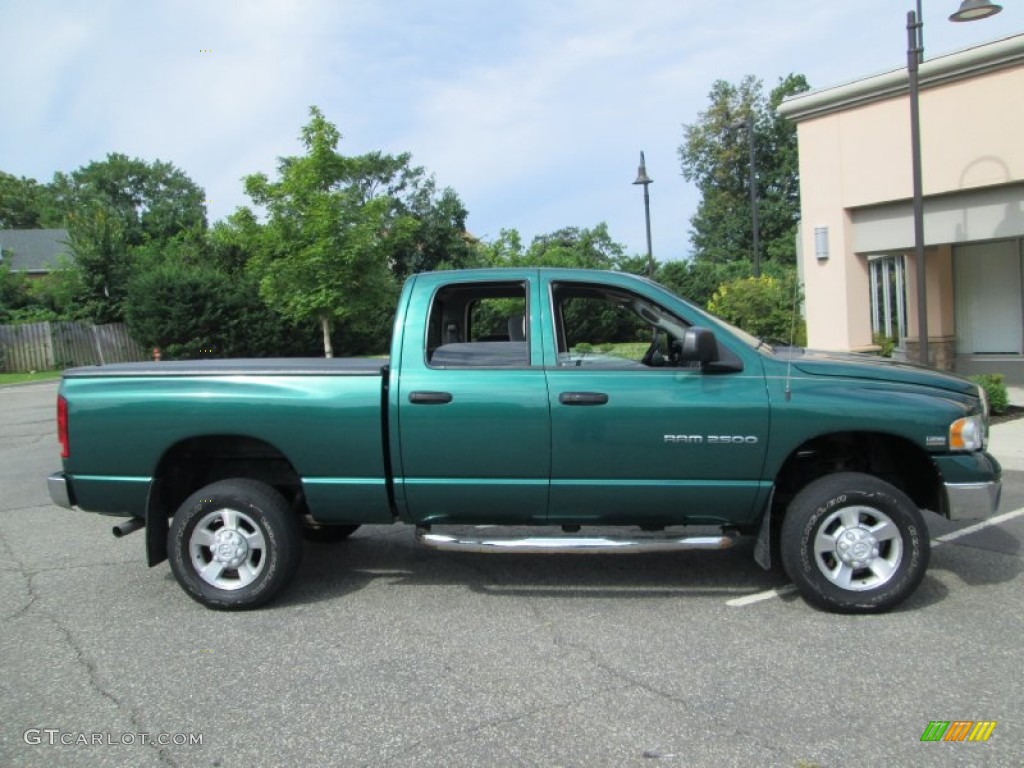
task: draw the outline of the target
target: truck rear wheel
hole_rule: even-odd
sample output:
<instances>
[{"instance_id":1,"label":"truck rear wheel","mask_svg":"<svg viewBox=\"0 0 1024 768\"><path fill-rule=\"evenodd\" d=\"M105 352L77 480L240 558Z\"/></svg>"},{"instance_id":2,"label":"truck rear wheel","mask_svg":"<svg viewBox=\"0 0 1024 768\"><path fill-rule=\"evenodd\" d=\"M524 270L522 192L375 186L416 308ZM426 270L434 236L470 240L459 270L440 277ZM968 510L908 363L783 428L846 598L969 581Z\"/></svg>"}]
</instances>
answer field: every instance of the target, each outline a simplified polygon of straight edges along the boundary
<instances>
[{"instance_id":1,"label":"truck rear wheel","mask_svg":"<svg viewBox=\"0 0 1024 768\"><path fill-rule=\"evenodd\" d=\"M298 521L279 492L265 483L246 479L232 479L215 482L199 490L184 501L177 511L171 525L168 551L171 568L180 585L193 598L207 607L219 609L246 609L263 605L279 593L292 579L298 567L302 552L302 540Z\"/></svg>"},{"instance_id":2,"label":"truck rear wheel","mask_svg":"<svg viewBox=\"0 0 1024 768\"><path fill-rule=\"evenodd\" d=\"M824 609L846 613L882 612L899 604L917 588L927 569L930 546L926 527L919 509L903 492L874 476L858 473L836 473L811 482L791 502L783 524L781 542L781 555L785 570L807 601Z\"/></svg>"}]
</instances>

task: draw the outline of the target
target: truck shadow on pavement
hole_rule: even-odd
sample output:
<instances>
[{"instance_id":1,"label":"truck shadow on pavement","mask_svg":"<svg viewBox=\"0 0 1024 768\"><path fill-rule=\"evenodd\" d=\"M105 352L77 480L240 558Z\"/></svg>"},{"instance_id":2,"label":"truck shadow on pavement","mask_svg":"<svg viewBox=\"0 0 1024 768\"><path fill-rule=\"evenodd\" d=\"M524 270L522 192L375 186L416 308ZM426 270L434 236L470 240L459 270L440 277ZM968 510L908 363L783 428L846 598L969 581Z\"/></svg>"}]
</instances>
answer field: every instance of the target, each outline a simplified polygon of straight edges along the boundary
<instances>
[{"instance_id":1,"label":"truck shadow on pavement","mask_svg":"<svg viewBox=\"0 0 1024 768\"><path fill-rule=\"evenodd\" d=\"M752 561L753 541L742 540L729 550L650 554L548 555L451 553L421 549L413 543L412 529L400 529L397 535L381 536L371 529L364 529L345 542L330 544L307 544L297 580L275 604L285 605L335 599L364 588L381 579L397 587L416 586L462 586L475 593L493 596L527 596L541 598L595 598L708 596L730 599L784 584L786 580L781 571L766 572Z\"/></svg>"},{"instance_id":2,"label":"truck shadow on pavement","mask_svg":"<svg viewBox=\"0 0 1024 768\"><path fill-rule=\"evenodd\" d=\"M422 549L414 544L412 529L366 526L346 541L328 544L307 543L302 564L294 582L269 608L295 606L339 599L383 582L396 588L461 586L473 594L489 597L529 597L539 599L713 598L721 602L788 585L788 580L780 567L763 571L752 559L753 539L741 539L728 550L652 554L548 555L452 553ZM933 543L929 571L916 593L895 611L920 609L943 602L960 585L969 589L1009 582L1018 577L1022 569L1020 540L1009 531L996 527L951 542ZM793 591L780 596L787 603L801 598Z\"/></svg>"}]
</instances>

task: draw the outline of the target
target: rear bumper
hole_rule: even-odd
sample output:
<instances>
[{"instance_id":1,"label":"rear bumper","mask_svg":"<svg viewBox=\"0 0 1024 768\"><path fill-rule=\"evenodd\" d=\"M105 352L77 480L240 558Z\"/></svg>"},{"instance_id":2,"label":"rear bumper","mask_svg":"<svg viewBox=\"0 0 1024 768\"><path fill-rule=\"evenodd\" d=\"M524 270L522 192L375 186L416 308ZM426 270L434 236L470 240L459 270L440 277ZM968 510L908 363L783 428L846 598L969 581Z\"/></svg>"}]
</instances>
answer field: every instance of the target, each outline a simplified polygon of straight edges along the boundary
<instances>
[{"instance_id":1,"label":"rear bumper","mask_svg":"<svg viewBox=\"0 0 1024 768\"><path fill-rule=\"evenodd\" d=\"M73 505L69 481L62 471L51 475L47 479L47 486L52 502L59 506L70 509Z\"/></svg>"}]
</instances>

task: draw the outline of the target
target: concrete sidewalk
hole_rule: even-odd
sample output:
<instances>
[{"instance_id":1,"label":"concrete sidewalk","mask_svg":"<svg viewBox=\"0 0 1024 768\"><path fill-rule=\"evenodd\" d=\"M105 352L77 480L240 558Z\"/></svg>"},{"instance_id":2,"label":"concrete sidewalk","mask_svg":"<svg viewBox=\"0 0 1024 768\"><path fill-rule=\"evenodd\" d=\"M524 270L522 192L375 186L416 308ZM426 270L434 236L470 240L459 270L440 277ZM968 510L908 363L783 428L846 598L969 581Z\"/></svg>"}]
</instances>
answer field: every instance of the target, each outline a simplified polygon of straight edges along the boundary
<instances>
[{"instance_id":1,"label":"concrete sidewalk","mask_svg":"<svg viewBox=\"0 0 1024 768\"><path fill-rule=\"evenodd\" d=\"M989 452L997 458L1005 470L1024 471L1024 417L1000 424L993 425L990 429L990 435L988 448ZM1008 393L1011 404L1024 407L1024 388L1016 387L1008 387Z\"/></svg>"}]
</instances>

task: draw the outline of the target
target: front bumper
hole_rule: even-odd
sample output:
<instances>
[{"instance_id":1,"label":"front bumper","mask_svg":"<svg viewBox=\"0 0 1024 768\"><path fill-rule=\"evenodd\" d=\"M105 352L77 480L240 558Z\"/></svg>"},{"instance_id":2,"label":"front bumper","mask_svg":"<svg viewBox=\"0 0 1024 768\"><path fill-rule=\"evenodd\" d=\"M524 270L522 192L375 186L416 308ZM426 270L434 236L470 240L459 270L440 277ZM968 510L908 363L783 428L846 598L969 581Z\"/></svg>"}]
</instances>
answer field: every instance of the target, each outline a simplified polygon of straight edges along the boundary
<instances>
[{"instance_id":1,"label":"front bumper","mask_svg":"<svg viewBox=\"0 0 1024 768\"><path fill-rule=\"evenodd\" d=\"M996 459L986 452L937 457L936 463L942 475L946 496L946 516L951 520L977 519L987 517L997 511L1001 495L1001 467Z\"/></svg>"},{"instance_id":2,"label":"front bumper","mask_svg":"<svg viewBox=\"0 0 1024 768\"><path fill-rule=\"evenodd\" d=\"M948 506L948 516L950 520L962 520L988 517L998 509L1001 492L1001 481L979 483L967 483L963 484L949 483L945 484Z\"/></svg>"},{"instance_id":3,"label":"front bumper","mask_svg":"<svg viewBox=\"0 0 1024 768\"><path fill-rule=\"evenodd\" d=\"M70 509L73 505L69 483L63 472L59 472L51 475L47 478L47 487L52 501L59 506Z\"/></svg>"}]
</instances>

